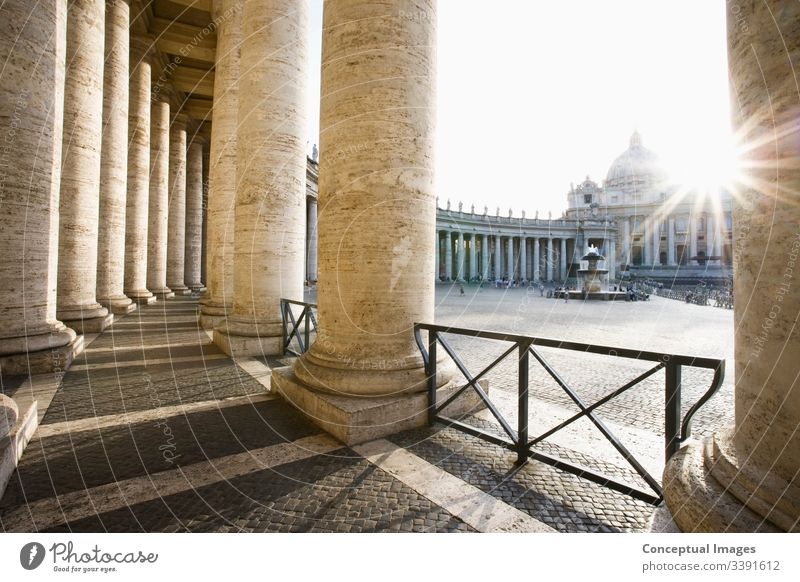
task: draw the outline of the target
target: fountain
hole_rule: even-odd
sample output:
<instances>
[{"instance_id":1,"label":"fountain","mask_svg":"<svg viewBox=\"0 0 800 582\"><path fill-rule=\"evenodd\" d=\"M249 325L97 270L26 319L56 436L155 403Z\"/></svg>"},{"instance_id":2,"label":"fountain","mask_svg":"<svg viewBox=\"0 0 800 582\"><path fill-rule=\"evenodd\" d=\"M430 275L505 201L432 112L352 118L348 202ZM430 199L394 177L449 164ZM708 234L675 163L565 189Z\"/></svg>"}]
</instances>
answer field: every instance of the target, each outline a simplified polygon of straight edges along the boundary
<instances>
[{"instance_id":1,"label":"fountain","mask_svg":"<svg viewBox=\"0 0 800 582\"><path fill-rule=\"evenodd\" d=\"M608 269L597 265L606 258L600 255L596 247L590 246L585 254L581 259L581 268L577 271L580 290L567 290L557 291L555 297L564 299L564 294L569 294L569 299L607 300L625 300L627 295L620 291L612 291L608 289Z\"/></svg>"}]
</instances>

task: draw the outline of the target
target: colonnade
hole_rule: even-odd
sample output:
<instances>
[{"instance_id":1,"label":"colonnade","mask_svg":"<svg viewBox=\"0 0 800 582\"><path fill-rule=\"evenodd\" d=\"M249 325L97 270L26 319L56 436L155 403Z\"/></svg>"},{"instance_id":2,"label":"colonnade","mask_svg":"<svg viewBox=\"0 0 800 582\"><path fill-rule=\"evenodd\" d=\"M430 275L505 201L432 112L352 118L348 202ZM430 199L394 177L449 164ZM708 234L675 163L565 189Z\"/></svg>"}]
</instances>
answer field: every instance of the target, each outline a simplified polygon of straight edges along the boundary
<instances>
[{"instance_id":1,"label":"colonnade","mask_svg":"<svg viewBox=\"0 0 800 582\"><path fill-rule=\"evenodd\" d=\"M32 373L64 369L82 346L79 334L104 331L116 314L130 313L137 304L171 296L174 291L188 293L184 280L188 264L194 288L203 288L198 276L202 242L202 166L202 138L188 138L186 116L182 116L173 99L153 99L151 93L153 48L150 40L130 34L131 4L126 0L53 0L34 5L20 0L10 0L2 5L0 59L4 64L0 94L0 133L3 137L1 219L2 223L0 361L3 373ZM187 160L187 147L195 149Z\"/></svg>"}]
</instances>

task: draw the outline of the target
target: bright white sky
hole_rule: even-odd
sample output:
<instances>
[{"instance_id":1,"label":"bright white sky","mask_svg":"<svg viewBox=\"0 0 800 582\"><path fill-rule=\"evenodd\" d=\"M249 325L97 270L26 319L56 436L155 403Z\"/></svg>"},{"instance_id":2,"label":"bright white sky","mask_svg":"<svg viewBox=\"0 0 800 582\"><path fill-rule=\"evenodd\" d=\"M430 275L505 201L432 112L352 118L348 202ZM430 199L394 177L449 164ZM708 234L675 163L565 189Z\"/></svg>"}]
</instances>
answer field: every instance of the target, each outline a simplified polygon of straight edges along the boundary
<instances>
[{"instance_id":1,"label":"bright white sky","mask_svg":"<svg viewBox=\"0 0 800 582\"><path fill-rule=\"evenodd\" d=\"M710 181L730 150L724 0L578 0L558 1L494 0L490 3L470 0L439 0L438 105L438 142L437 175L439 203L463 201L466 210L473 202L480 211L488 204L491 214L499 204L503 215L513 206L516 217L523 208L531 217L537 209L544 218L550 210L555 218L565 209L570 182L579 183L587 175L601 183L613 159L626 148L633 129L639 129L645 146L659 154L668 169L685 182ZM313 75L310 84L310 144L318 141L320 32L322 21L322 0L311 0L312 28L311 50Z\"/></svg>"}]
</instances>

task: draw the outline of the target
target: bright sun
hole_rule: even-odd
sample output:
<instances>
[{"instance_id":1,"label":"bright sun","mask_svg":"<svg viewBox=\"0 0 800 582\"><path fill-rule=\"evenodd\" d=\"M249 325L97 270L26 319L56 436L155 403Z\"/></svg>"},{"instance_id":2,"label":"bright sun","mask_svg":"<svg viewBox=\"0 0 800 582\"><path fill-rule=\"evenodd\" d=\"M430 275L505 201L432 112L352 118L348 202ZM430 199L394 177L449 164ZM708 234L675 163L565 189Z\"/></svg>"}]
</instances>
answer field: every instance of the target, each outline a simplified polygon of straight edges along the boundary
<instances>
[{"instance_id":1,"label":"bright sun","mask_svg":"<svg viewBox=\"0 0 800 582\"><path fill-rule=\"evenodd\" d=\"M671 179L685 189L712 194L720 191L720 189L729 190L741 179L741 172L738 158L731 136L726 133L713 140L709 140L703 146L683 149L682 155L677 155L670 159L667 166Z\"/></svg>"}]
</instances>

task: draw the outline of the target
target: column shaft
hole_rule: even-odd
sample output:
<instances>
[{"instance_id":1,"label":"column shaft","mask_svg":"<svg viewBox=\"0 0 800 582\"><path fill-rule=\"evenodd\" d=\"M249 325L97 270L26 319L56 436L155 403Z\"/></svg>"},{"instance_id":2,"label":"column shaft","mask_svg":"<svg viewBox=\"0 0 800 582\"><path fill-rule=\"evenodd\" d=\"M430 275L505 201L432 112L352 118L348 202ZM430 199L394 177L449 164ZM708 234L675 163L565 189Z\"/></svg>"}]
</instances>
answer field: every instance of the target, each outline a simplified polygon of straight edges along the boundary
<instances>
[{"instance_id":1,"label":"column shaft","mask_svg":"<svg viewBox=\"0 0 800 582\"><path fill-rule=\"evenodd\" d=\"M187 295L191 292L184 282L185 262L186 228L186 198L187 170L186 166L187 146L186 119L179 115L174 118L170 128L169 161L169 189L168 212L167 249L167 269L166 280L167 286L177 295Z\"/></svg>"},{"instance_id":2,"label":"column shaft","mask_svg":"<svg viewBox=\"0 0 800 582\"><path fill-rule=\"evenodd\" d=\"M129 93L127 181L125 244L125 265L124 288L125 294L135 302L141 304L148 304L157 300L147 288L147 272L149 201L150 131L151 116L150 91L152 71L150 62L152 46L146 39L131 38L130 69L131 73Z\"/></svg>"},{"instance_id":3,"label":"column shaft","mask_svg":"<svg viewBox=\"0 0 800 582\"><path fill-rule=\"evenodd\" d=\"M76 339L75 332L56 319L56 262L58 251L58 214L61 159L65 60L66 1L32 4L26 0L9 0L0 5L0 62L4 63L0 76L0 162L3 174L0 183L0 309L0 363L3 375L60 372L69 366L75 352L82 348L82 337Z\"/></svg>"},{"instance_id":4,"label":"column shaft","mask_svg":"<svg viewBox=\"0 0 800 582\"><path fill-rule=\"evenodd\" d=\"M445 231L445 235L444 239L445 245L445 277L446 281L451 281L453 278L453 273L452 269L453 263L453 254L452 233L449 231Z\"/></svg>"},{"instance_id":5,"label":"column shaft","mask_svg":"<svg viewBox=\"0 0 800 582\"><path fill-rule=\"evenodd\" d=\"M232 313L214 329L214 342L229 355L240 356L278 355L283 353L281 298L302 301L305 276L306 186L305 123L308 8L304 0L250 0L243 5L240 92L239 96L234 251L234 299ZM331 151L322 147L322 158Z\"/></svg>"},{"instance_id":6,"label":"column shaft","mask_svg":"<svg viewBox=\"0 0 800 582\"><path fill-rule=\"evenodd\" d=\"M98 241L97 282L96 294L99 302L113 313L128 313L137 307L124 293L126 204L128 139L130 15L129 0L110 0L106 2L105 57L103 100L103 131L102 138Z\"/></svg>"},{"instance_id":7,"label":"column shaft","mask_svg":"<svg viewBox=\"0 0 800 582\"><path fill-rule=\"evenodd\" d=\"M102 331L113 319L106 308L100 305L96 299L100 181L103 115L103 88L105 0L79 0L70 3L67 18L67 70L64 100L64 138L66 142L62 151L62 167L60 195L57 312L59 319L80 333Z\"/></svg>"},{"instance_id":8,"label":"column shaft","mask_svg":"<svg viewBox=\"0 0 800 582\"><path fill-rule=\"evenodd\" d=\"M208 291L201 301L200 325L209 330L222 321L230 309L233 299L234 209L235 205L238 113L240 56L242 37L242 24L243 0L221 0L214 3L214 18L218 22L211 138L209 157L206 263Z\"/></svg>"},{"instance_id":9,"label":"column shaft","mask_svg":"<svg viewBox=\"0 0 800 582\"><path fill-rule=\"evenodd\" d=\"M507 242L507 264L507 275L509 280L513 280L515 275L514 254L514 241L513 237L508 237Z\"/></svg>"},{"instance_id":10,"label":"column shaft","mask_svg":"<svg viewBox=\"0 0 800 582\"><path fill-rule=\"evenodd\" d=\"M202 238L203 204L203 143L195 138L189 147L187 161L186 200L186 222L184 283L194 293L201 292L205 289L201 276Z\"/></svg>"},{"instance_id":11,"label":"column shaft","mask_svg":"<svg viewBox=\"0 0 800 582\"><path fill-rule=\"evenodd\" d=\"M170 106L166 101L152 101L151 108L150 177L149 186L148 221L147 286L151 293L162 300L175 295L166 285L167 269L168 221L169 205L169 188Z\"/></svg>"},{"instance_id":12,"label":"column shaft","mask_svg":"<svg viewBox=\"0 0 800 582\"><path fill-rule=\"evenodd\" d=\"M546 255L546 281L553 281L554 260L553 247L553 238L548 236L547 240Z\"/></svg>"},{"instance_id":13,"label":"column shaft","mask_svg":"<svg viewBox=\"0 0 800 582\"><path fill-rule=\"evenodd\" d=\"M527 251L526 247L527 243L527 239L524 237L519 238L520 261L519 259L520 269L520 280L528 280L527 257Z\"/></svg>"},{"instance_id":14,"label":"column shaft","mask_svg":"<svg viewBox=\"0 0 800 582\"><path fill-rule=\"evenodd\" d=\"M675 219L671 215L668 220L667 243L667 262L668 266L675 266L676 262L675 243Z\"/></svg>"},{"instance_id":15,"label":"column shaft","mask_svg":"<svg viewBox=\"0 0 800 582\"><path fill-rule=\"evenodd\" d=\"M501 239L500 235L495 235L495 243L494 247L495 257L494 264L495 262L495 268L494 279L502 279L502 273L501 250Z\"/></svg>"},{"instance_id":16,"label":"column shaft","mask_svg":"<svg viewBox=\"0 0 800 582\"><path fill-rule=\"evenodd\" d=\"M690 214L689 219L689 234L690 240L689 244L690 248L689 252L690 254L690 260L688 264L698 266L698 262L696 259L698 251L697 244L697 218L694 214Z\"/></svg>"},{"instance_id":17,"label":"column shaft","mask_svg":"<svg viewBox=\"0 0 800 582\"><path fill-rule=\"evenodd\" d=\"M539 282L541 277L540 270L540 257L541 251L540 246L540 242L538 237L534 238L533 257L533 282Z\"/></svg>"},{"instance_id":18,"label":"column shaft","mask_svg":"<svg viewBox=\"0 0 800 582\"><path fill-rule=\"evenodd\" d=\"M623 222L623 263L627 265L631 263L632 245L631 233L630 226L630 219L626 218Z\"/></svg>"},{"instance_id":19,"label":"column shaft","mask_svg":"<svg viewBox=\"0 0 800 582\"><path fill-rule=\"evenodd\" d=\"M490 270L489 239L488 235L484 234L481 235L482 241L482 252L481 256L482 270L482 277L484 281L489 279Z\"/></svg>"},{"instance_id":20,"label":"column shaft","mask_svg":"<svg viewBox=\"0 0 800 582\"><path fill-rule=\"evenodd\" d=\"M470 280L476 278L478 274L477 263L477 235L473 233L469 237L469 252L470 256L469 261L469 272L468 277Z\"/></svg>"},{"instance_id":21,"label":"column shaft","mask_svg":"<svg viewBox=\"0 0 800 582\"><path fill-rule=\"evenodd\" d=\"M317 227L318 217L317 213L318 209L318 204L316 198L310 198L308 202L307 227L308 238L307 243L308 254L307 255L307 280L311 283L317 282L318 246L318 238Z\"/></svg>"},{"instance_id":22,"label":"column shaft","mask_svg":"<svg viewBox=\"0 0 800 582\"><path fill-rule=\"evenodd\" d=\"M561 237L560 246L560 277L562 281L567 281L567 273L566 269L567 261L566 239Z\"/></svg>"},{"instance_id":23,"label":"column shaft","mask_svg":"<svg viewBox=\"0 0 800 582\"><path fill-rule=\"evenodd\" d=\"M465 262L464 258L465 252L465 244L463 232L459 231L457 242L457 279L462 281L465 277L465 271L464 273Z\"/></svg>"}]
</instances>

